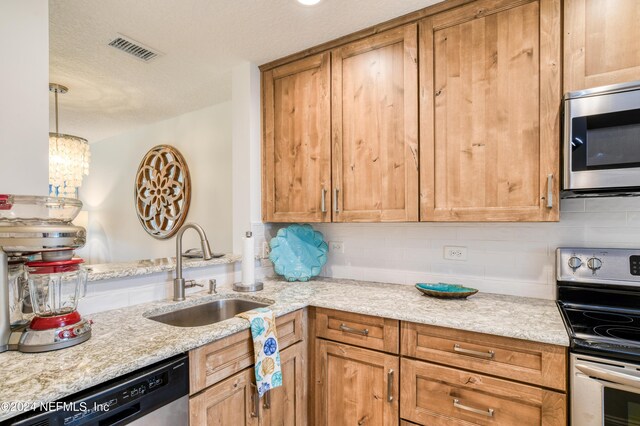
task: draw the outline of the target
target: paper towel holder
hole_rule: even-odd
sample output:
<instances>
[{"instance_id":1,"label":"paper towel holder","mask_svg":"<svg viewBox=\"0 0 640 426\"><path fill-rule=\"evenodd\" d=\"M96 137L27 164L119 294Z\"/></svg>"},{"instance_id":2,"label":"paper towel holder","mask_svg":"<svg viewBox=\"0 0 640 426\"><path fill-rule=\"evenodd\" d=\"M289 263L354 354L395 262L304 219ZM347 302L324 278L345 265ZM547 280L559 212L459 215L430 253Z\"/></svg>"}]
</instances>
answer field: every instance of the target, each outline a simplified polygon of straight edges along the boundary
<instances>
[{"instance_id":1,"label":"paper towel holder","mask_svg":"<svg viewBox=\"0 0 640 426\"><path fill-rule=\"evenodd\" d=\"M251 284L245 284L241 281L242 282L237 282L233 284L233 290L239 292L254 292L263 290L264 287L263 282L257 281ZM245 235L248 239L252 237L252 231L247 231Z\"/></svg>"}]
</instances>

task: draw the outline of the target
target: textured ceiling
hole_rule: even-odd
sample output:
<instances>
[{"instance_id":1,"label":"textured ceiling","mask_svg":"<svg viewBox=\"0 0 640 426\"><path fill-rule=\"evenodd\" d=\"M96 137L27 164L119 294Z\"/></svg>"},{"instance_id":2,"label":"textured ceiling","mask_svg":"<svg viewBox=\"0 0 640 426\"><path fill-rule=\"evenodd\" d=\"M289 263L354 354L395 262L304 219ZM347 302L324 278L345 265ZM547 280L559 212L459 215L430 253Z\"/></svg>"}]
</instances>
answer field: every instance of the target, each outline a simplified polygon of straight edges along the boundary
<instances>
[{"instance_id":1,"label":"textured ceiling","mask_svg":"<svg viewBox=\"0 0 640 426\"><path fill-rule=\"evenodd\" d=\"M231 68L245 60L261 64L435 3L441 0L323 0L316 6L304 6L293 0L50 0L50 81L67 85L71 90L60 98L60 132L79 135L95 142L131 129L231 99ZM147 64L106 45L119 32L164 54Z\"/></svg>"}]
</instances>

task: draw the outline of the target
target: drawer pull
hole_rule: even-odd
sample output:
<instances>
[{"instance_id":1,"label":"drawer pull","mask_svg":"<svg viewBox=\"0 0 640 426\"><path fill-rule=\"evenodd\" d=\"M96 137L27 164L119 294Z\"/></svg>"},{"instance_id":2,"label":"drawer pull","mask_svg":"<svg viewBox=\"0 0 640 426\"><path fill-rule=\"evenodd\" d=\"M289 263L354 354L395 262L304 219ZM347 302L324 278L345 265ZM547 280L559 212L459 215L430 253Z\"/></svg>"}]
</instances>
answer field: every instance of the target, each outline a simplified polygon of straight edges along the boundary
<instances>
[{"instance_id":1,"label":"drawer pull","mask_svg":"<svg viewBox=\"0 0 640 426\"><path fill-rule=\"evenodd\" d=\"M358 422L357 425L359 426L363 426L366 422L368 420L368 416L367 415L363 416Z\"/></svg>"},{"instance_id":2,"label":"drawer pull","mask_svg":"<svg viewBox=\"0 0 640 426\"><path fill-rule=\"evenodd\" d=\"M463 348L458 344L454 344L453 350L455 352L467 355L479 357L489 359L493 359L495 355L494 351L490 351L484 352L467 349Z\"/></svg>"},{"instance_id":3,"label":"drawer pull","mask_svg":"<svg viewBox=\"0 0 640 426\"><path fill-rule=\"evenodd\" d=\"M389 402L393 402L393 384L394 370L390 369L388 373L387 381L387 395L388 393L387 400Z\"/></svg>"},{"instance_id":4,"label":"drawer pull","mask_svg":"<svg viewBox=\"0 0 640 426\"><path fill-rule=\"evenodd\" d=\"M339 327L341 331L366 336L370 333L368 329L358 329L350 327L343 323Z\"/></svg>"},{"instance_id":5,"label":"drawer pull","mask_svg":"<svg viewBox=\"0 0 640 426\"><path fill-rule=\"evenodd\" d=\"M251 397L252 407L250 415L255 418L259 418L260 404L260 399L257 386L255 384L251 383L252 393L251 392Z\"/></svg>"},{"instance_id":6,"label":"drawer pull","mask_svg":"<svg viewBox=\"0 0 640 426\"><path fill-rule=\"evenodd\" d=\"M484 410L475 408L461 404L459 400L460 399L454 399L453 402L453 406L456 408L467 411L471 412L488 417L493 417L494 413L494 409L488 409Z\"/></svg>"}]
</instances>

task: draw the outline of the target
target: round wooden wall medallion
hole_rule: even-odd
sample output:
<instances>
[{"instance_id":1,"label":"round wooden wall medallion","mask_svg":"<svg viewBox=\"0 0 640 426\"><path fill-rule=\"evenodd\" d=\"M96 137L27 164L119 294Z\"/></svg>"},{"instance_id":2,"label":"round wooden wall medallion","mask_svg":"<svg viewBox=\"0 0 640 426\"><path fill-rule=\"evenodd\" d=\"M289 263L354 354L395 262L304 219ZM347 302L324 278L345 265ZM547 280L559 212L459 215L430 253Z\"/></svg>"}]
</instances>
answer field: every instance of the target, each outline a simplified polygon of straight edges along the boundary
<instances>
[{"instance_id":1,"label":"round wooden wall medallion","mask_svg":"<svg viewBox=\"0 0 640 426\"><path fill-rule=\"evenodd\" d=\"M191 185L189 170L185 159L177 149L169 145L158 145L151 149L142 160L137 171L135 185L135 199L137 215L145 231L155 238L164 239L171 237L178 231L186 219L190 205Z\"/></svg>"}]
</instances>

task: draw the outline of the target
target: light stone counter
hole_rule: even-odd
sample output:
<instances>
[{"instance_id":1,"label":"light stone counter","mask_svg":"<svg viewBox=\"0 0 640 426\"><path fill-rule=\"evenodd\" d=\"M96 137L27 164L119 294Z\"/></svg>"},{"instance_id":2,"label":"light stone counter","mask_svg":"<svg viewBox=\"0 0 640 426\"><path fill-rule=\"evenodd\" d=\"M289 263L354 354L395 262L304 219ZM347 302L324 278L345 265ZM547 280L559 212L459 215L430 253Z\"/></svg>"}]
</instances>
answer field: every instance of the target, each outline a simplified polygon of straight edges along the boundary
<instances>
[{"instance_id":1,"label":"light stone counter","mask_svg":"<svg viewBox=\"0 0 640 426\"><path fill-rule=\"evenodd\" d=\"M570 343L559 312L554 301L484 293L480 293L465 300L441 300L423 296L412 286L330 279L317 279L307 283L288 283L283 281L267 280L263 291L249 295L233 292L230 287L220 286L217 296L199 293L182 302L155 302L89 315L94 322L91 340L80 345L59 351L36 354L10 352L0 353L0 403L13 402L37 403L54 401L79 391L248 328L248 323L244 319L234 318L212 325L189 328L175 327L149 320L147 316L209 301L217 298L242 297L275 303L271 306L277 316L308 306L323 307L422 323L566 346ZM0 405L0 421L19 414Z\"/></svg>"},{"instance_id":2,"label":"light stone counter","mask_svg":"<svg viewBox=\"0 0 640 426\"><path fill-rule=\"evenodd\" d=\"M120 262L86 265L88 272L87 282L95 281L122 278L145 275L169 271L174 271L176 266L175 257L168 258L148 259L129 262ZM209 267L214 265L229 264L237 262L241 260L241 255L225 254L224 256L208 260L188 258L183 258L183 270L191 268Z\"/></svg>"}]
</instances>

